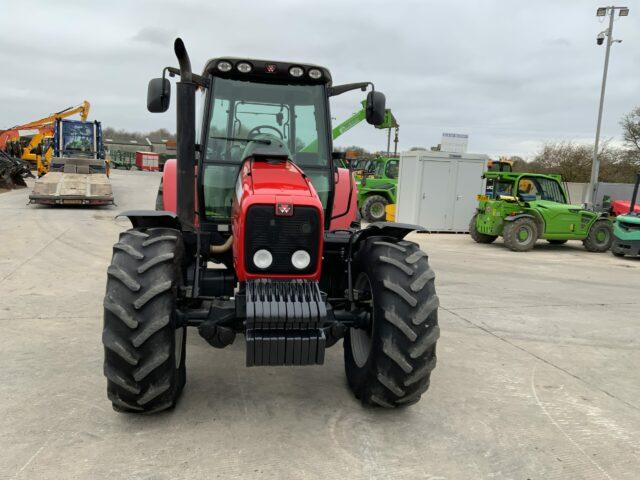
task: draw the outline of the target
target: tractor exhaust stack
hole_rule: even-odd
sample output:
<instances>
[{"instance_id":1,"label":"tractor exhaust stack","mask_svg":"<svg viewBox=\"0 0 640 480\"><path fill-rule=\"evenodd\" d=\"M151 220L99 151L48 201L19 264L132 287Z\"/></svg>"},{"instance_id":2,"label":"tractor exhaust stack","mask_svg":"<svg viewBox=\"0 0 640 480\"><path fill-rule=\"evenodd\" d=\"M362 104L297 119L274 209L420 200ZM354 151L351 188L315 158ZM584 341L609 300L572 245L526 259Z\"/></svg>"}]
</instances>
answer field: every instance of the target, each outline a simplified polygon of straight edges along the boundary
<instances>
[{"instance_id":1,"label":"tractor exhaust stack","mask_svg":"<svg viewBox=\"0 0 640 480\"><path fill-rule=\"evenodd\" d=\"M183 41L178 37L174 44L174 50L180 66L180 74L181 80L177 84L177 213L184 230L194 230L195 198L195 95L197 85L193 81L191 63Z\"/></svg>"}]
</instances>

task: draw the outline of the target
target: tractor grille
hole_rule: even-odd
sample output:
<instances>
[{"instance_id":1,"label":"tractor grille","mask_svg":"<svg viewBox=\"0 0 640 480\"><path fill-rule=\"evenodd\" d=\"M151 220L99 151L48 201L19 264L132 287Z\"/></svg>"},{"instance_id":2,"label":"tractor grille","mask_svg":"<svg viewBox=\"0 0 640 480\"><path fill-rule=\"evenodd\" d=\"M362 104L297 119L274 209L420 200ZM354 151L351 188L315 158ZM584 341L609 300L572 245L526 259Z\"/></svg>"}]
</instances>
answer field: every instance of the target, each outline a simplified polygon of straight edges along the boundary
<instances>
[{"instance_id":1,"label":"tractor grille","mask_svg":"<svg viewBox=\"0 0 640 480\"><path fill-rule=\"evenodd\" d=\"M293 206L293 216L275 216L275 205L254 205L249 208L246 221L245 246L245 263L247 271L253 273L291 274L295 273L306 274L314 272L316 268L319 251L320 219L319 212L314 207ZM254 265L253 260L254 253L261 249L266 249L273 255L272 265L266 269L260 269ZM302 270L296 269L291 262L291 255L298 250L304 250L308 252L311 258L309 266Z\"/></svg>"},{"instance_id":2,"label":"tractor grille","mask_svg":"<svg viewBox=\"0 0 640 480\"><path fill-rule=\"evenodd\" d=\"M620 222L619 220L620 227L626 230L631 231L640 231L640 224L636 223L626 222L621 220Z\"/></svg>"}]
</instances>

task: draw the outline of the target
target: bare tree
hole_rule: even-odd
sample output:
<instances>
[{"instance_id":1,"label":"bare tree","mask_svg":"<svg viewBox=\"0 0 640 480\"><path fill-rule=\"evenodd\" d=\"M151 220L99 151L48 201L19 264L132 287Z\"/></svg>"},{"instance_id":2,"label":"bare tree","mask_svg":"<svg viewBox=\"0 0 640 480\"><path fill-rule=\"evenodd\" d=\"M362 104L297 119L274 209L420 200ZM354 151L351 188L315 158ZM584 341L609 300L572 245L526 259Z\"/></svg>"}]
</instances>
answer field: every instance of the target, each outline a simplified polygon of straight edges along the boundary
<instances>
[{"instance_id":1,"label":"bare tree","mask_svg":"<svg viewBox=\"0 0 640 480\"><path fill-rule=\"evenodd\" d=\"M514 161L514 171L547 174L551 173L560 174L566 182L589 182L593 147L587 144L577 144L569 142L561 142L559 143L546 143L531 162ZM630 150L612 147L608 142L603 142L599 155L601 164L599 181L629 183L633 181L640 162L633 159Z\"/></svg>"},{"instance_id":2,"label":"bare tree","mask_svg":"<svg viewBox=\"0 0 640 480\"><path fill-rule=\"evenodd\" d=\"M620 123L623 129L623 137L628 147L635 151L636 155L640 155L640 107L637 107L623 117Z\"/></svg>"}]
</instances>

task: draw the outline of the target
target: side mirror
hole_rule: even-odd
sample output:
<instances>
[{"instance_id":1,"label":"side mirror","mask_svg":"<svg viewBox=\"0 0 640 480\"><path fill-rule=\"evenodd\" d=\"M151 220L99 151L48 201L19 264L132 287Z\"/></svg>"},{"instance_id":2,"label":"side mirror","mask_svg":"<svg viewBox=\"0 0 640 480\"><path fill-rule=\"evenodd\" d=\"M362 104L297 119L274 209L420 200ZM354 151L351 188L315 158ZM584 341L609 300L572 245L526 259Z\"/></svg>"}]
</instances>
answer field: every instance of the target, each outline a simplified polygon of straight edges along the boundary
<instances>
[{"instance_id":1,"label":"side mirror","mask_svg":"<svg viewBox=\"0 0 640 480\"><path fill-rule=\"evenodd\" d=\"M165 78L155 78L150 80L148 85L147 100L147 108L149 112L158 113L166 112L168 110L170 102L170 93L171 93L169 80Z\"/></svg>"},{"instance_id":2,"label":"side mirror","mask_svg":"<svg viewBox=\"0 0 640 480\"><path fill-rule=\"evenodd\" d=\"M386 101L385 96L382 92L376 91L372 91L368 93L366 101L366 122L375 126L382 124L385 118L385 103Z\"/></svg>"}]
</instances>

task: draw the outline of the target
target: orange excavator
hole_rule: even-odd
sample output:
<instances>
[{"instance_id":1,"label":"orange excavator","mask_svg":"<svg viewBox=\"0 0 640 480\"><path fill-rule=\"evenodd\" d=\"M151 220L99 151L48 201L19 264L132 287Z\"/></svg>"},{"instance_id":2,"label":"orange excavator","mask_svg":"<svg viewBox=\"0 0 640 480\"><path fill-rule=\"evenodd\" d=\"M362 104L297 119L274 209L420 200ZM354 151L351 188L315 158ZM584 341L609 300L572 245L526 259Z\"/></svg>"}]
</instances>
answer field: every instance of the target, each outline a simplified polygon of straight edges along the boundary
<instances>
[{"instance_id":1,"label":"orange excavator","mask_svg":"<svg viewBox=\"0 0 640 480\"><path fill-rule=\"evenodd\" d=\"M43 118L10 128L0 132L0 149L13 157L27 161L37 168L39 177L47 172L49 164L53 155L53 142L54 126L57 120L67 118L74 115L79 114L82 121L86 121L90 111L90 103L85 100L81 105L70 107Z\"/></svg>"}]
</instances>

